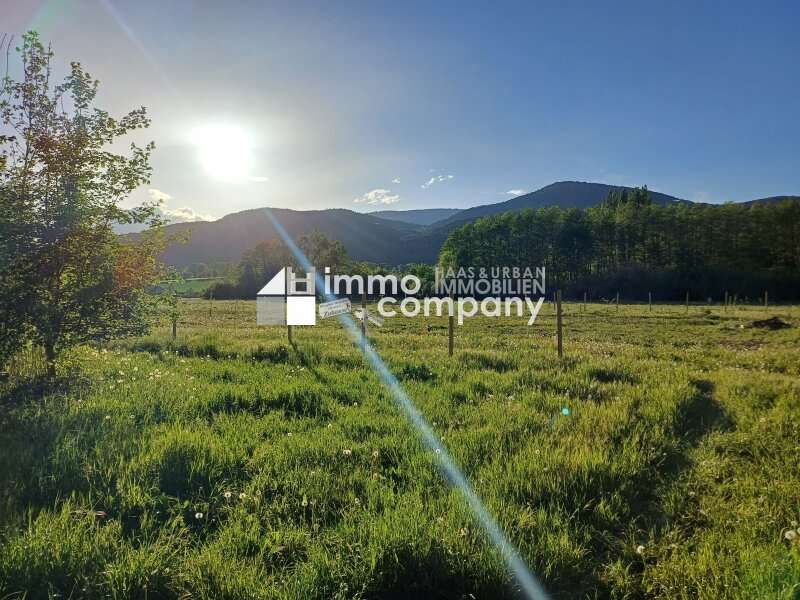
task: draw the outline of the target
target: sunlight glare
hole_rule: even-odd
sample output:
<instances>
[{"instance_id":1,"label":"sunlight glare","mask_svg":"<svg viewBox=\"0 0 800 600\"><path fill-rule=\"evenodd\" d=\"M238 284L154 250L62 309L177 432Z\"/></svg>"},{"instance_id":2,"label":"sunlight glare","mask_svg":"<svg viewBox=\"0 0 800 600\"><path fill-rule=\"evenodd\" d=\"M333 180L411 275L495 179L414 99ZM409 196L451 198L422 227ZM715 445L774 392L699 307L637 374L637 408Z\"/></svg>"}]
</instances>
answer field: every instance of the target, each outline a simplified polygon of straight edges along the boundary
<instances>
[{"instance_id":1,"label":"sunlight glare","mask_svg":"<svg viewBox=\"0 0 800 600\"><path fill-rule=\"evenodd\" d=\"M227 124L209 124L194 129L191 136L192 143L198 149L198 157L203 167L208 174L215 178L230 182L243 181L249 178L253 164L253 142L250 136L240 127Z\"/></svg>"}]
</instances>

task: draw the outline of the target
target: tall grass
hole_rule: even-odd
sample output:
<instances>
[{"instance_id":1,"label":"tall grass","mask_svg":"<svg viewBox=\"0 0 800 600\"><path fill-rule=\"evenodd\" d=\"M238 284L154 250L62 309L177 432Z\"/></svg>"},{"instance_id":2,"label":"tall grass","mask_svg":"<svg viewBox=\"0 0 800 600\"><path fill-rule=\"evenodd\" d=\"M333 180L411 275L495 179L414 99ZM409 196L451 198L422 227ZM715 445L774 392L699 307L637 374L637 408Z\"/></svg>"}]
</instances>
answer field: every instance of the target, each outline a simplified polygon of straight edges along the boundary
<instances>
[{"instance_id":1,"label":"tall grass","mask_svg":"<svg viewBox=\"0 0 800 600\"><path fill-rule=\"evenodd\" d=\"M56 384L41 381L35 349L17 358L6 381L0 385L0 598L224 598L515 598L514 583L458 496L437 473L435 463L351 342L333 321L295 330L293 346L281 328L255 328L252 302L215 302L213 314L201 303L186 302L176 341L166 326L149 336L100 348L79 348L63 359ZM796 327L778 331L751 328L749 322L768 314L754 308L685 312L682 306L587 307L566 306L566 358L555 356L552 315L546 308L533 328L513 319L476 319L457 329L456 356L448 358L445 319L394 319L370 331L379 350L546 588L558 598L798 598L800 577L800 376L798 320L786 307L774 310Z\"/></svg>"}]
</instances>

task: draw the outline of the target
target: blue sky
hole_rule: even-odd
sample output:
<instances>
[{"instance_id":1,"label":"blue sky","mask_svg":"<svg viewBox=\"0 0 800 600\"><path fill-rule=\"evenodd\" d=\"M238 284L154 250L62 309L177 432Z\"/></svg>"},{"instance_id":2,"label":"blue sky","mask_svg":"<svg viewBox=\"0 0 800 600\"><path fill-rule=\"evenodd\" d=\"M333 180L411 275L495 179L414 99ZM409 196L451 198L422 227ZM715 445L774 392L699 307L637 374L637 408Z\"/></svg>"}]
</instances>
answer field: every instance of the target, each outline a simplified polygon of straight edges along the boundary
<instances>
[{"instance_id":1,"label":"blue sky","mask_svg":"<svg viewBox=\"0 0 800 600\"><path fill-rule=\"evenodd\" d=\"M624 185L640 185L688 199L718 202L800 192L800 35L800 3L766 3L568 3L248 2L210 3L95 0L13 3L1 29L18 33L32 27L53 43L59 61L79 60L102 82L100 104L116 113L144 103L154 120L147 137L157 141L152 186L137 191L133 201L161 193L171 211L215 217L259 205L311 209L341 207L361 210L460 207L503 201L514 190L533 190L557 180L599 181Z\"/></svg>"}]
</instances>

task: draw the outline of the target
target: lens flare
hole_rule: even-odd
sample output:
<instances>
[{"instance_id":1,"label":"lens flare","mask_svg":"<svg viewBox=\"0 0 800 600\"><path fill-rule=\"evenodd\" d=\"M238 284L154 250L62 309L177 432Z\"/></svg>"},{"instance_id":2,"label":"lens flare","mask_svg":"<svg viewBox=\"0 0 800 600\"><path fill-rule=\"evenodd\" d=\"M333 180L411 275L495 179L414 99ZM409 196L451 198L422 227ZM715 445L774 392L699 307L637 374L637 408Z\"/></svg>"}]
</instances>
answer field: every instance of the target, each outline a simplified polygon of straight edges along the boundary
<instances>
[{"instance_id":1,"label":"lens flare","mask_svg":"<svg viewBox=\"0 0 800 600\"><path fill-rule=\"evenodd\" d=\"M441 471L451 486L461 493L476 520L506 564L526 598L534 600L545 600L549 597L544 590L473 489L467 479L401 385L368 341L362 346L357 343L372 367L389 390L394 401L400 407L416 429L422 440L437 462ZM313 266L269 209L263 209L282 239L304 269L308 270ZM340 320L355 343L359 341L360 329L351 316L347 313L339 315ZM317 289L326 290L321 275L317 274ZM327 301L335 299L331 294L325 294Z\"/></svg>"}]
</instances>

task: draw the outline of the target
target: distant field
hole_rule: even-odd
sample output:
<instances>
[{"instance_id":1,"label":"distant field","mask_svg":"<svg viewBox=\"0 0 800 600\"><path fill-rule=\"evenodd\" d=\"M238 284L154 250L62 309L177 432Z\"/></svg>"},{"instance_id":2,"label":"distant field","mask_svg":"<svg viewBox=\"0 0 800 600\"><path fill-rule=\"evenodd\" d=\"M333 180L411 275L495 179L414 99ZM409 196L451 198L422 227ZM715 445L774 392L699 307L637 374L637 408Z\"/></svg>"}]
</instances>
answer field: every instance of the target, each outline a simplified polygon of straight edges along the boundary
<instances>
[{"instance_id":1,"label":"distant field","mask_svg":"<svg viewBox=\"0 0 800 600\"><path fill-rule=\"evenodd\" d=\"M180 286L177 286L175 291L179 295L187 297L201 297L206 290L215 283L225 281L225 278L221 277L209 277L205 278L188 278L183 280ZM166 284L163 281L160 285Z\"/></svg>"},{"instance_id":2,"label":"distant field","mask_svg":"<svg viewBox=\"0 0 800 600\"><path fill-rule=\"evenodd\" d=\"M76 350L63 361L58 389L43 389L34 375L39 362L34 352L23 353L0 390L0 598L514 598L514 584L456 492L449 488L411 427L335 319L294 331L295 348L287 345L285 327L255 327L255 302L186 301L174 343L165 322L148 337ZM547 303L533 328L516 319L472 319L456 330L456 356L447 357L447 319L387 319L383 329L370 328L373 343L442 439L547 590L556 598L800 598L800 536L786 533L800 524L800 309L746 307L723 313L720 307L653 306L565 305L565 358L555 356L553 307ZM776 315L794 327L775 331L751 327L754 320Z\"/></svg>"}]
</instances>

